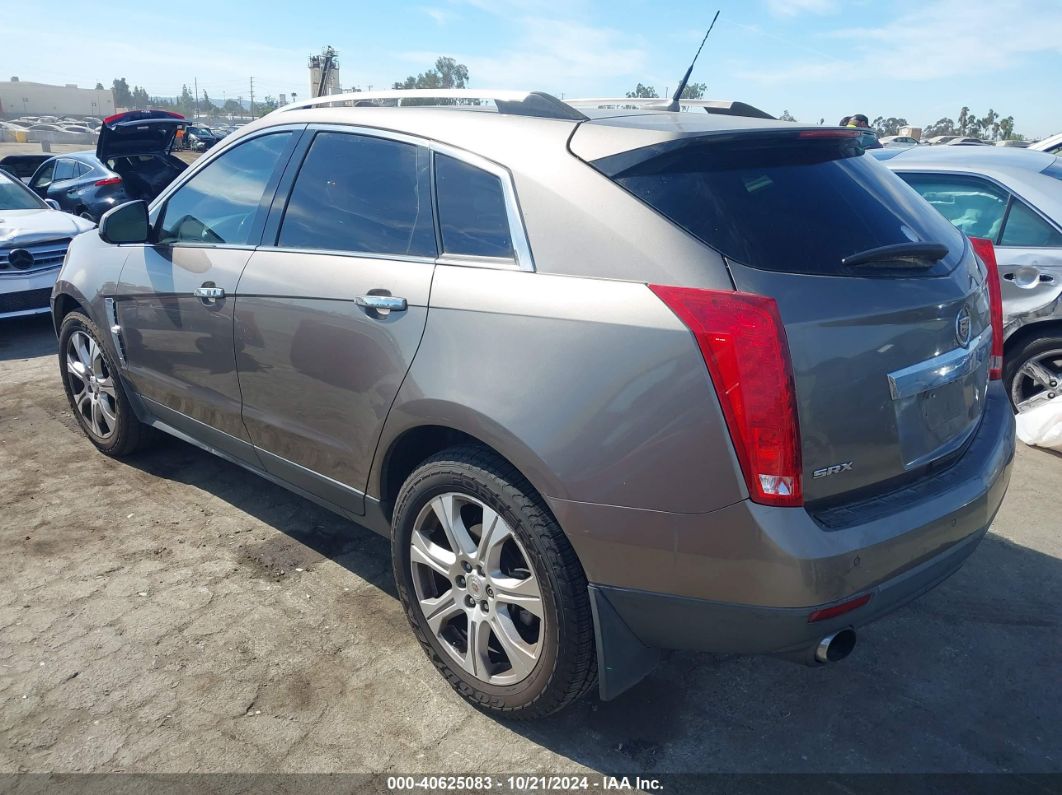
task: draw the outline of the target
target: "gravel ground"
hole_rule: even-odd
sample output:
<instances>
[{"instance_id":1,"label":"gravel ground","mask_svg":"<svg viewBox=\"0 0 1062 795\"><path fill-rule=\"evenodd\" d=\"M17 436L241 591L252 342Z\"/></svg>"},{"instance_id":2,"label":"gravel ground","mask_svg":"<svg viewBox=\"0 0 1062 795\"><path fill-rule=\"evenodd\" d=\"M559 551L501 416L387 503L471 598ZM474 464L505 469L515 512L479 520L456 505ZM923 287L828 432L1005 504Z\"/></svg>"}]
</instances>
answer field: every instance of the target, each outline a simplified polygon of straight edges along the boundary
<instances>
[{"instance_id":1,"label":"gravel ground","mask_svg":"<svg viewBox=\"0 0 1062 795\"><path fill-rule=\"evenodd\" d=\"M131 460L113 461L95 452L76 426L60 387L48 318L0 322L0 591L0 771L326 771L463 773L514 772L1062 772L1061 548L1056 498L1062 478L1062 456L1020 448L1011 489L993 530L965 567L938 590L864 631L851 659L826 669L807 669L773 659L676 654L636 689L607 705L590 698L558 717L530 725L496 722L465 705L437 675L412 637L394 594L386 540L175 439Z\"/></svg>"}]
</instances>

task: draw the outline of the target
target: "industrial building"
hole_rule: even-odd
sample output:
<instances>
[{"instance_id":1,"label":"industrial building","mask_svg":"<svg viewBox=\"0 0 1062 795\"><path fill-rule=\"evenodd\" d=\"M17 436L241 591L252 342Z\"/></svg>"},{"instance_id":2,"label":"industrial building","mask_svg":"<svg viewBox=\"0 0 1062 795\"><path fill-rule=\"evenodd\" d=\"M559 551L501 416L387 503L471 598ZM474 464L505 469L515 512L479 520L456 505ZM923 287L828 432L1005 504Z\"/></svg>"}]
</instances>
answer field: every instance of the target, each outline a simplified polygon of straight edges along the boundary
<instances>
[{"instance_id":1,"label":"industrial building","mask_svg":"<svg viewBox=\"0 0 1062 795\"><path fill-rule=\"evenodd\" d=\"M24 81L14 77L8 81L0 81L0 117L15 117L24 115L77 116L90 116L102 118L111 115L116 111L111 89L100 90L79 88L75 84L55 85Z\"/></svg>"}]
</instances>

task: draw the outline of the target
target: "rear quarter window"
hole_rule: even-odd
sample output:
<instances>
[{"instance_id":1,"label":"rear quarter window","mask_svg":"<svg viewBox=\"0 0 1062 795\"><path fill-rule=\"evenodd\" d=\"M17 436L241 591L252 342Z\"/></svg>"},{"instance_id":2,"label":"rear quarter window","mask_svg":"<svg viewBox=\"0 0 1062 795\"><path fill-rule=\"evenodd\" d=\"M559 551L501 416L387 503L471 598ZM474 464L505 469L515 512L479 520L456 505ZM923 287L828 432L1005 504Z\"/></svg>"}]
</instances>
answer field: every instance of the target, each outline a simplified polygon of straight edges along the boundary
<instances>
[{"instance_id":1,"label":"rear quarter window","mask_svg":"<svg viewBox=\"0 0 1062 795\"><path fill-rule=\"evenodd\" d=\"M705 138L677 142L669 152L653 146L639 162L637 150L597 161L594 165L640 199L684 229L733 260L756 269L820 275L852 275L841 261L852 254L887 245L916 242L943 243L951 252L941 266L950 270L957 263L965 247L961 236L904 183L864 151L853 139L797 139L791 132L783 136L740 136L722 141Z\"/></svg>"}]
</instances>

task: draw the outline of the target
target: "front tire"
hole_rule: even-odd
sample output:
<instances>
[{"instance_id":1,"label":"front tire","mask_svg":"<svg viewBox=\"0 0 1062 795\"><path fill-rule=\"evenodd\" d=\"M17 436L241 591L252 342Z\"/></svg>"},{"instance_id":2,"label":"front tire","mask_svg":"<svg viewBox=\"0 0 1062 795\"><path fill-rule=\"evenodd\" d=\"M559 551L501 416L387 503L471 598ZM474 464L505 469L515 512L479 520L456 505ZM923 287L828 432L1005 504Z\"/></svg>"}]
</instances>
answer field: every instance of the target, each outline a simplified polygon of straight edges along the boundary
<instances>
[{"instance_id":1,"label":"front tire","mask_svg":"<svg viewBox=\"0 0 1062 795\"><path fill-rule=\"evenodd\" d=\"M539 495L509 463L482 447L466 445L445 450L424 462L405 482L397 499L392 532L392 558L399 595L413 631L434 665L461 696L483 711L514 718L537 718L556 712L586 693L596 681L596 656L586 577L569 543Z\"/></svg>"},{"instance_id":2,"label":"front tire","mask_svg":"<svg viewBox=\"0 0 1062 795\"><path fill-rule=\"evenodd\" d=\"M139 422L132 409L112 357L103 344L103 338L95 324L85 315L79 312L71 312L62 321L59 337L59 367L65 390L74 415L85 434L98 450L113 457L122 457L143 448L151 441L153 435L150 428Z\"/></svg>"}]
</instances>

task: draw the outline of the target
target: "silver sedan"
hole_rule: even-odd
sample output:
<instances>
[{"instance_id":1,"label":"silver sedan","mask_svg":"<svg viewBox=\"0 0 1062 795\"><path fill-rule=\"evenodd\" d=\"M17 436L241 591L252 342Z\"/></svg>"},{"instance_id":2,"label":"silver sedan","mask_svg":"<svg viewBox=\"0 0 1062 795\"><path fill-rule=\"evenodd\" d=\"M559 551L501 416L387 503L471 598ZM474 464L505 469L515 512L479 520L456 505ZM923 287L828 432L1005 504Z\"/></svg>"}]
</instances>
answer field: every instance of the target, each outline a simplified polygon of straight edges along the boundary
<instances>
[{"instance_id":1,"label":"silver sedan","mask_svg":"<svg viewBox=\"0 0 1062 795\"><path fill-rule=\"evenodd\" d=\"M1062 158L1040 151L987 147L922 147L909 149L889 149L873 152L966 235L993 240L1001 277L1006 341L1004 378L1015 407L1021 411L1062 393Z\"/></svg>"}]
</instances>

